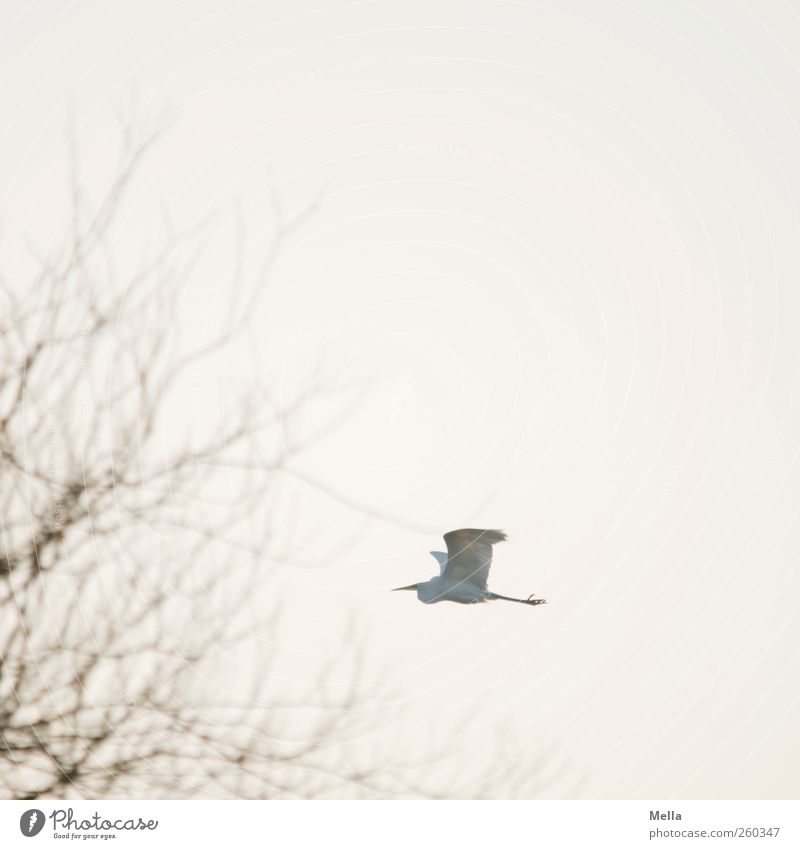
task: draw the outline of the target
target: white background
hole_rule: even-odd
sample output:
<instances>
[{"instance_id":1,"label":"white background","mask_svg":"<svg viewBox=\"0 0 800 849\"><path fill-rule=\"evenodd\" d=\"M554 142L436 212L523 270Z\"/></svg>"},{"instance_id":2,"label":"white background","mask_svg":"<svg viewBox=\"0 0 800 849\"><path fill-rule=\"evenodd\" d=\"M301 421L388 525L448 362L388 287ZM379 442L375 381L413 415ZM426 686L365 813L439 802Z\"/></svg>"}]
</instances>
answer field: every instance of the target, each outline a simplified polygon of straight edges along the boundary
<instances>
[{"instance_id":1,"label":"white background","mask_svg":"<svg viewBox=\"0 0 800 849\"><path fill-rule=\"evenodd\" d=\"M248 344L185 395L181 413L197 420L228 401L231 388L257 375L292 395L321 356L343 386L368 386L365 402L346 416L346 395L332 394L311 416L342 418L334 434L298 460L296 470L395 522L371 521L292 481L298 523L274 519L293 557L270 565L283 594L285 683L311 675L349 619L358 621L362 659L375 691L387 694L374 732L392 759L423 748L433 721L467 774L483 770L499 736L513 760L541 748L546 772L516 784L516 796L607 798L792 798L798 795L800 473L797 462L800 388L798 215L798 13L788 2L398 2L303 2L6 4L0 42L0 219L5 273L27 273L26 240L55 244L68 211L65 142L70 126L86 145L83 179L99 189L114 163L116 115L135 99L143 115L171 115L171 128L146 164L119 252L134 251L160 203L182 224L215 212L216 239L185 292L183 322L201 339L225 293L236 201L248 220L247 260L253 264L272 221L267 189L274 179L291 211L322 196L320 207L282 253ZM505 528L511 540L497 550L492 583L499 593L545 596L549 606L425 607L387 589L430 577L441 532L463 526ZM475 718L458 735L447 729L471 709ZM354 543L321 563L322 552L344 539ZM270 840L269 815L252 814Z\"/></svg>"}]
</instances>

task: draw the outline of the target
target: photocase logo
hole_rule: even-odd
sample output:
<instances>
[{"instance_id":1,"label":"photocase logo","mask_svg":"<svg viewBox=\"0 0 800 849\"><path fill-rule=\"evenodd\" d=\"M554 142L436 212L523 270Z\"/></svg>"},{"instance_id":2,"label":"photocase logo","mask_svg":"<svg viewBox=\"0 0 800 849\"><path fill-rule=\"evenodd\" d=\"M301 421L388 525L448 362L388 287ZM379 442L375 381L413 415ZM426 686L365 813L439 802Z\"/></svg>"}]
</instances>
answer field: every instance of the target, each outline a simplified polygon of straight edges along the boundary
<instances>
[{"instance_id":1,"label":"photocase logo","mask_svg":"<svg viewBox=\"0 0 800 849\"><path fill-rule=\"evenodd\" d=\"M41 810L33 808L26 811L20 816L20 830L22 834L28 837L37 836L44 826L45 822L45 815Z\"/></svg>"}]
</instances>

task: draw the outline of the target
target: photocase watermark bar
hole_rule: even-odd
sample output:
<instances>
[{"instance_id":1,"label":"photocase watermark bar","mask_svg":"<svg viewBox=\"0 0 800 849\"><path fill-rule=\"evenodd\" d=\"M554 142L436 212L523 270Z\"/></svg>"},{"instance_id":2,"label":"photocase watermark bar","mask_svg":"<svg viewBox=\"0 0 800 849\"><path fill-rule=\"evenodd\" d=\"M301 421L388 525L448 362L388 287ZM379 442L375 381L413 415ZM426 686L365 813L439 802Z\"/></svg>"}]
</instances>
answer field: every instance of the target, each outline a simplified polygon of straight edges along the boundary
<instances>
[{"instance_id":1,"label":"photocase watermark bar","mask_svg":"<svg viewBox=\"0 0 800 849\"><path fill-rule=\"evenodd\" d=\"M256 846L327 846L335 834L351 849L438 845L441 834L460 849L486 849L490 846L569 848L579 847L633 849L665 843L671 846L693 845L797 847L800 843L800 801L489 801L371 801L367 802L319 801L77 801L71 803L39 801L0 804L0 846L29 846L45 840L111 840L151 847L202 846L224 845L225 849Z\"/></svg>"}]
</instances>

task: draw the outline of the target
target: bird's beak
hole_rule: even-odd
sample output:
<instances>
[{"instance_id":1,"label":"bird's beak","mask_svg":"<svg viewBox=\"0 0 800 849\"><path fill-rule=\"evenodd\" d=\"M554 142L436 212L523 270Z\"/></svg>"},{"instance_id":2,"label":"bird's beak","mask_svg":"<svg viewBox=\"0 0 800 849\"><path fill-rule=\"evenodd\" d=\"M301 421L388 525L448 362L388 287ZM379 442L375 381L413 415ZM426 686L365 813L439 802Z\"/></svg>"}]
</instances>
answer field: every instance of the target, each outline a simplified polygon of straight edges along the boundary
<instances>
[{"instance_id":1,"label":"bird's beak","mask_svg":"<svg viewBox=\"0 0 800 849\"><path fill-rule=\"evenodd\" d=\"M416 590L417 586L416 584L412 585L402 587L396 588L390 591L411 590Z\"/></svg>"}]
</instances>

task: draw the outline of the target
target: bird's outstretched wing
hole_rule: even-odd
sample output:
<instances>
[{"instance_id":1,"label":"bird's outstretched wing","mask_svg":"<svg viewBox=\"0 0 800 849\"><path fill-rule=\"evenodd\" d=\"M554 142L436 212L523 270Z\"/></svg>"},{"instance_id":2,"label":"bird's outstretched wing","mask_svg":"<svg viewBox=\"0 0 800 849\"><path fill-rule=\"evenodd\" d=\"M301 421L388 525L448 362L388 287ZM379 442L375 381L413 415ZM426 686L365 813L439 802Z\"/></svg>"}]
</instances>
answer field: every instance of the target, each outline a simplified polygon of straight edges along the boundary
<instances>
[{"instance_id":1,"label":"bird's outstretched wing","mask_svg":"<svg viewBox=\"0 0 800 849\"><path fill-rule=\"evenodd\" d=\"M507 536L504 532L496 530L468 529L462 529L449 532L443 536L448 548L448 559L442 574L448 578L471 583L485 590L492 559L492 548L493 544L506 540Z\"/></svg>"},{"instance_id":2,"label":"bird's outstretched wing","mask_svg":"<svg viewBox=\"0 0 800 849\"><path fill-rule=\"evenodd\" d=\"M440 569L440 575L444 574L448 559L447 553L438 551L431 551L430 553L436 560L439 565Z\"/></svg>"}]
</instances>

